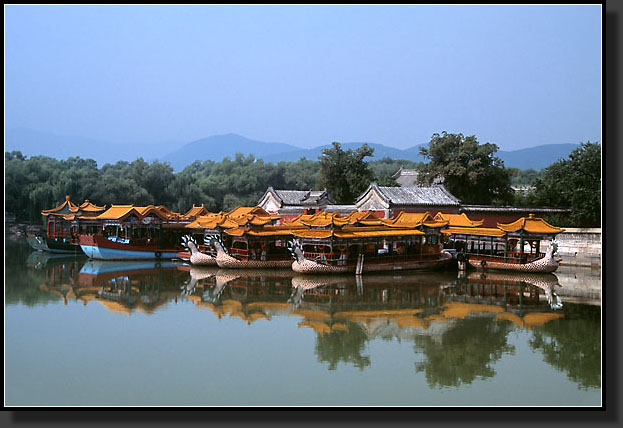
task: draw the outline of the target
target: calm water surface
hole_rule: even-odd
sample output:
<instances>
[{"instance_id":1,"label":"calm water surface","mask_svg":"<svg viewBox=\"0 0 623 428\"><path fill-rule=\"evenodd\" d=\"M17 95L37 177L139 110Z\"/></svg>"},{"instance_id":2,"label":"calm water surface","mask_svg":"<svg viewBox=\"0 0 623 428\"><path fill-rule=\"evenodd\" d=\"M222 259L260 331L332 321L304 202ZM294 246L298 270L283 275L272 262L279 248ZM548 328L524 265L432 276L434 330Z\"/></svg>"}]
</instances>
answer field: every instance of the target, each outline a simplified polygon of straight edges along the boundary
<instances>
[{"instance_id":1,"label":"calm water surface","mask_svg":"<svg viewBox=\"0 0 623 428\"><path fill-rule=\"evenodd\" d=\"M567 302L562 292L566 285L555 275L526 277L473 273L460 279L456 273L405 273L367 276L305 277L286 271L245 271L195 268L172 262L103 262L31 252L26 245L7 241L5 260L5 405L374 405L545 405L601 405L601 307L594 301L582 304L576 295Z\"/></svg>"}]
</instances>

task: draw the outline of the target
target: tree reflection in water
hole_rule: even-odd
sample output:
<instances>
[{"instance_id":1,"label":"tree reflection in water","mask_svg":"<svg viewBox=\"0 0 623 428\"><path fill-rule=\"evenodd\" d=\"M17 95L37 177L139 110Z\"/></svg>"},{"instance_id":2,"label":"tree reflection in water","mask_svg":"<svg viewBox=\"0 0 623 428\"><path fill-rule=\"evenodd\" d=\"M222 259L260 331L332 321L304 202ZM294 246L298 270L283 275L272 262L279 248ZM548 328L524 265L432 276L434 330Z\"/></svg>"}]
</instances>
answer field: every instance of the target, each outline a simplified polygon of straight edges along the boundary
<instances>
[{"instance_id":1,"label":"tree reflection in water","mask_svg":"<svg viewBox=\"0 0 623 428\"><path fill-rule=\"evenodd\" d=\"M362 355L368 338L366 333L360 325L353 323L348 323L348 329L333 330L324 334L318 334L315 348L315 352L319 361L329 364L329 370L335 370L340 361L348 364L352 364L361 370L371 365L370 357Z\"/></svg>"},{"instance_id":2,"label":"tree reflection in water","mask_svg":"<svg viewBox=\"0 0 623 428\"><path fill-rule=\"evenodd\" d=\"M469 384L478 378L483 379L493 377L496 373L490 365L501 358L503 354L514 353L514 347L507 343L507 335L512 329L512 324L504 322L498 322L492 317L479 316L456 320L453 326L444 332L438 337L426 335L421 335L414 338L416 352L422 352L425 357L425 361L416 363L416 372L425 372L427 381L430 386L458 386L465 383Z\"/></svg>"},{"instance_id":3,"label":"tree reflection in water","mask_svg":"<svg viewBox=\"0 0 623 428\"><path fill-rule=\"evenodd\" d=\"M559 370L566 372L569 379L578 383L582 388L601 387L601 341L600 308L583 305L565 304L565 320L555 320L533 329L533 336L529 342L531 347L542 352L546 362Z\"/></svg>"},{"instance_id":4,"label":"tree reflection in water","mask_svg":"<svg viewBox=\"0 0 623 428\"><path fill-rule=\"evenodd\" d=\"M371 357L366 351L367 342L377 339L414 342L418 360L415 364L415 372L424 374L429 385L435 387L454 387L495 376L494 364L504 355L515 353L508 343L508 332L518 329L529 331L529 347L543 355L543 360L557 370L564 371L570 380L587 389L601 386L601 353L600 308L587 305L566 303L561 311L552 312L543 293L528 284L519 286L505 277L501 281L492 275L461 280L440 274L366 276L358 284L353 277L323 277L312 287L315 278L293 277L291 272L252 272L196 269L182 266L116 269L114 262L102 263L88 262L86 258L60 257L43 253L23 254L9 251L6 261L5 305L37 305L58 301L87 303L95 299L109 310L140 311L150 315L157 308L182 298L222 316L244 319L249 324L258 319L268 320L277 316L296 317L300 327L313 328L316 332L315 352L318 362L328 365L328 370L337 370L340 362L363 370L371 366ZM289 301L295 286L305 287L296 302Z\"/></svg>"}]
</instances>

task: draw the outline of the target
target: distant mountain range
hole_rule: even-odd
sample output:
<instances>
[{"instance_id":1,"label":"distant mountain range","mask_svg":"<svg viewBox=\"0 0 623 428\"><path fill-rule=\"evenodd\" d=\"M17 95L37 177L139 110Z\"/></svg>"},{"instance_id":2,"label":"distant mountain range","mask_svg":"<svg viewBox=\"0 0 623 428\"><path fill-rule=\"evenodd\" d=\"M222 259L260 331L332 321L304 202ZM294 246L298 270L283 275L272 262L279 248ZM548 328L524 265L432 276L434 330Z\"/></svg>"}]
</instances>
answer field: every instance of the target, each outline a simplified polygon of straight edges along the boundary
<instances>
[{"instance_id":1,"label":"distant mountain range","mask_svg":"<svg viewBox=\"0 0 623 428\"><path fill-rule=\"evenodd\" d=\"M121 144L73 136L62 136L24 128L17 128L5 131L5 151L19 150L26 156L43 155L63 159L73 156L96 159L99 166L121 160L131 161L142 156L146 161L158 160L170 162L177 172L196 160L209 160L220 161L225 157L233 158L236 153L253 154L267 162L294 161L304 157L314 161L321 155L322 149L332 146L329 144L307 149L284 143L266 142L251 139L235 134L216 135L191 142L186 144L170 142ZM561 158L565 158L579 145L575 144L547 144L519 150L509 151L500 150L497 154L504 162L506 167L542 169ZM375 149L373 160L385 157L415 161L426 161L419 154L419 148L428 143L422 143L406 149L399 149L376 143L367 143ZM343 149L354 149L364 144L359 142L342 143Z\"/></svg>"},{"instance_id":2,"label":"distant mountain range","mask_svg":"<svg viewBox=\"0 0 623 428\"><path fill-rule=\"evenodd\" d=\"M70 157L78 157L95 159L100 167L107 163L114 163L120 160L133 160L141 156L147 161L155 160L161 153L166 153L184 143L158 142L138 142L118 143L76 136L59 135L26 128L14 128L5 130L5 151L19 150L28 157L40 155L61 159L66 159Z\"/></svg>"},{"instance_id":3,"label":"distant mountain range","mask_svg":"<svg viewBox=\"0 0 623 428\"><path fill-rule=\"evenodd\" d=\"M195 160L209 160L220 161L226 156L233 158L237 152L247 155L251 153L267 162L295 161L303 157L314 161L320 156L323 149L331 147L330 143L310 149L305 149L282 143L269 143L253 140L234 134L225 134L210 137L192 142L159 159L170 162L176 171L182 169ZM496 155L503 160L506 167L525 169L532 168L538 170L548 166L556 160L567 157L579 144L548 144L512 151L498 151ZM419 153L419 148L428 144L422 143L406 149L399 149L376 143L367 143L375 149L373 159L380 159L385 157L415 161L426 161ZM355 149L361 146L361 141L341 144L343 149Z\"/></svg>"}]
</instances>

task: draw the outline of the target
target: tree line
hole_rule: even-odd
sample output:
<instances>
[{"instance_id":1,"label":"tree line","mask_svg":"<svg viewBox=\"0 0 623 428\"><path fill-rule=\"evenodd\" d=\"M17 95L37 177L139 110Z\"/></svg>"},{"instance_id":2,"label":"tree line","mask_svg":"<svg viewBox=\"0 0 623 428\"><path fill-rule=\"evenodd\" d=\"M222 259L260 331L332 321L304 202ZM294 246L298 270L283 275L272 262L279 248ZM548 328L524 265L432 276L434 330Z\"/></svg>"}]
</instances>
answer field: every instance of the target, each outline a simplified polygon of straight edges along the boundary
<instances>
[{"instance_id":1,"label":"tree line","mask_svg":"<svg viewBox=\"0 0 623 428\"><path fill-rule=\"evenodd\" d=\"M88 199L97 205L124 204L144 205L162 204L177 212L185 212L194 204L203 203L209 211L229 210L239 205L255 205L268 187L289 190L327 189L339 204L350 204L374 181L381 186L398 186L392 175L401 167L418 171L418 182L423 185L435 184L441 176L447 189L466 204L486 204L559 207L572 209L571 225L598 225L600 221L600 175L601 148L598 143L584 143L566 159L555 163L541 171L505 168L503 162L494 155L498 149L495 144L480 144L475 137L444 133L433 135L428 146L420 150L429 162L424 163L386 158L369 161L375 149L365 144L358 148L345 150L336 141L316 160L302 158L297 161L270 163L251 155L238 154L233 158L226 157L221 161L195 161L176 174L169 163L156 161L150 163L141 158L131 162L123 161L98 167L95 160L76 157L60 160L44 156L25 157L20 151L5 152L5 211L14 215L20 221L39 223L41 219L40 211L57 206L68 194L76 204ZM515 194L510 186L517 183L534 185L534 191L525 195Z\"/></svg>"},{"instance_id":2,"label":"tree line","mask_svg":"<svg viewBox=\"0 0 623 428\"><path fill-rule=\"evenodd\" d=\"M41 211L58 206L69 194L73 203L80 203L86 199L97 205L124 204L144 205L161 203L176 212L185 212L194 204L203 203L209 211L229 210L239 205L255 205L269 186L276 189L297 190L315 189L325 184L320 179L320 162L302 158L294 162L269 163L250 155L237 154L233 159L225 157L221 162L209 161L196 161L176 174L169 163L154 161L150 163L141 158L131 162L123 161L98 167L95 160L76 157L60 160L45 156L26 157L19 151L5 152L5 211L14 215L20 221L39 223L41 219ZM370 162L371 175L365 186L373 179L388 185L397 185L391 176L402 165L415 166L415 162L386 159Z\"/></svg>"}]
</instances>

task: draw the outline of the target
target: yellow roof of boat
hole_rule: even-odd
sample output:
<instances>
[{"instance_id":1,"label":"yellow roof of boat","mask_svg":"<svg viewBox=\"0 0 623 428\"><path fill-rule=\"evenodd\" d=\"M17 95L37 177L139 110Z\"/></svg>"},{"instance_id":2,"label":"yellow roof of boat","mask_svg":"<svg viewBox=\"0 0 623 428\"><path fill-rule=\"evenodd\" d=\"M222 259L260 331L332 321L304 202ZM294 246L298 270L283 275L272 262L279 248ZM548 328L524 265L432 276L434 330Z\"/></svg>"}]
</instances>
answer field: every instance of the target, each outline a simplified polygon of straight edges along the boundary
<instances>
[{"instance_id":1,"label":"yellow roof of boat","mask_svg":"<svg viewBox=\"0 0 623 428\"><path fill-rule=\"evenodd\" d=\"M438 221L448 221L449 226L462 227L476 227L480 226L484 223L484 219L477 221L471 220L465 213L457 214L451 214L439 212L435 215L434 219Z\"/></svg>"},{"instance_id":2,"label":"yellow roof of boat","mask_svg":"<svg viewBox=\"0 0 623 428\"><path fill-rule=\"evenodd\" d=\"M445 235L468 235L477 236L500 237L505 237L505 231L495 228L468 227L451 227L441 230L441 233Z\"/></svg>"},{"instance_id":3,"label":"yellow roof of boat","mask_svg":"<svg viewBox=\"0 0 623 428\"><path fill-rule=\"evenodd\" d=\"M505 224L497 223L497 227L507 232L516 232L520 230L523 230L530 233L551 234L563 233L564 229L553 226L546 222L543 218L535 217L533 213L527 217L523 217L511 223Z\"/></svg>"}]
</instances>

